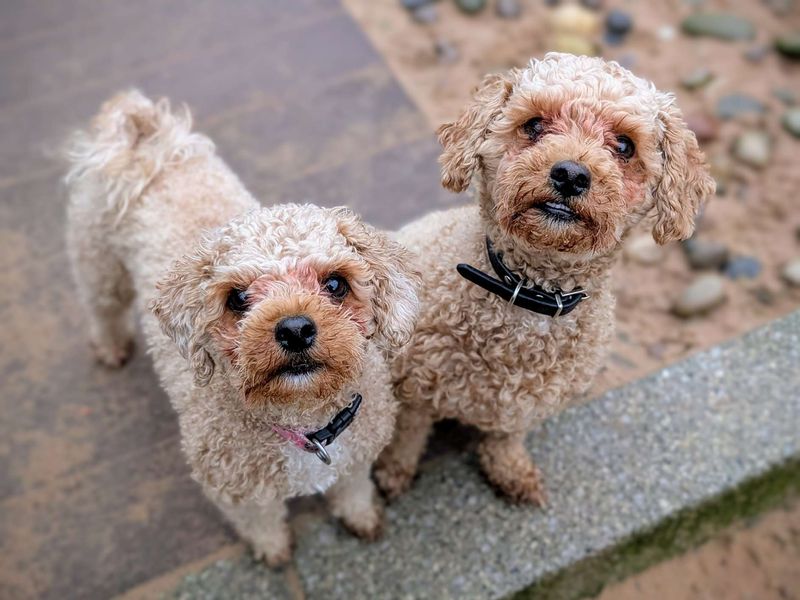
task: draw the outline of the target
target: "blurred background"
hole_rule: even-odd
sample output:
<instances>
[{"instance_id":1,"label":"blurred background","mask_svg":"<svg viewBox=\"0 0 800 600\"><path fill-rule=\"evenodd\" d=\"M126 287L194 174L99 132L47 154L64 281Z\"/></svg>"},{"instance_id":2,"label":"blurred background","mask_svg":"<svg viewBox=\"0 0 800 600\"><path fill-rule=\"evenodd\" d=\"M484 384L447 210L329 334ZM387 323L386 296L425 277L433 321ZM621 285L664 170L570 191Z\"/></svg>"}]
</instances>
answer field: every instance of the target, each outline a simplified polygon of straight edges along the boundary
<instances>
[{"instance_id":1,"label":"blurred background","mask_svg":"<svg viewBox=\"0 0 800 600\"><path fill-rule=\"evenodd\" d=\"M243 548L190 479L180 454L177 424L140 345L133 361L118 373L93 365L68 272L63 241L64 202L58 148L69 131L85 122L111 93L132 86L191 106L199 129L212 136L223 156L261 202L306 201L329 206L347 204L377 225L392 229L424 213L470 201L439 189L435 128L458 114L483 74L522 65L550 50L596 55L615 60L675 94L710 161L718 188L690 242L659 248L643 229L630 238L616 276L620 331L594 393L616 387L782 315L800 306L800 106L800 9L793 0L581 0L319 0L122 2L5 0L0 3L0 233L0 371L3 375L0 399L0 598L156 597L186 573L220 557L243 553ZM790 505L606 590L603 598L797 598L800 590L800 508Z\"/></svg>"}]
</instances>

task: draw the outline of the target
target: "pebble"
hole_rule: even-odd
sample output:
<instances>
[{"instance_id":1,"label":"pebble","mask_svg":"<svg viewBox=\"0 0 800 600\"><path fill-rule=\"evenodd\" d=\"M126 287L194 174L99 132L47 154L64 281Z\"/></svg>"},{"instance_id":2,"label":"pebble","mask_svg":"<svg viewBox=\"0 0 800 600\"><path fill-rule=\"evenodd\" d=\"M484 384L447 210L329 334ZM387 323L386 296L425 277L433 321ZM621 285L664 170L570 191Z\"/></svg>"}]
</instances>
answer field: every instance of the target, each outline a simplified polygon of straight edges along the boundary
<instances>
[{"instance_id":1,"label":"pebble","mask_svg":"<svg viewBox=\"0 0 800 600\"><path fill-rule=\"evenodd\" d=\"M794 136L800 138L800 108L789 108L783 115L781 122L785 130L792 134Z\"/></svg>"},{"instance_id":2,"label":"pebble","mask_svg":"<svg viewBox=\"0 0 800 600\"><path fill-rule=\"evenodd\" d=\"M734 93L723 96L718 100L716 110L718 116L723 119L727 120L748 113L754 113L763 114L766 110L765 105L757 99L747 95L739 93Z\"/></svg>"},{"instance_id":3,"label":"pebble","mask_svg":"<svg viewBox=\"0 0 800 600\"><path fill-rule=\"evenodd\" d=\"M557 7L550 15L550 25L556 34L572 34L580 36L589 36L593 34L598 30L599 24L599 17L593 12L576 4L564 4Z\"/></svg>"},{"instance_id":4,"label":"pebble","mask_svg":"<svg viewBox=\"0 0 800 600\"><path fill-rule=\"evenodd\" d=\"M430 24L435 22L438 17L438 12L437 7L433 4L426 4L412 10L412 16L416 22L423 24Z\"/></svg>"},{"instance_id":5,"label":"pebble","mask_svg":"<svg viewBox=\"0 0 800 600\"><path fill-rule=\"evenodd\" d=\"M435 51L439 61L444 64L451 64L456 62L459 58L459 53L456 47L452 43L445 39L439 38L435 43Z\"/></svg>"},{"instance_id":6,"label":"pebble","mask_svg":"<svg viewBox=\"0 0 800 600\"><path fill-rule=\"evenodd\" d=\"M698 67L686 75L681 79L681 83L686 89L693 90L702 87L710 82L714 77L712 72L708 68L702 67Z\"/></svg>"},{"instance_id":7,"label":"pebble","mask_svg":"<svg viewBox=\"0 0 800 600\"><path fill-rule=\"evenodd\" d=\"M676 31L674 27L670 25L663 25L657 28L656 34L659 40L664 41L670 41L674 39L676 35Z\"/></svg>"},{"instance_id":8,"label":"pebble","mask_svg":"<svg viewBox=\"0 0 800 600\"><path fill-rule=\"evenodd\" d=\"M473 14L479 12L484 9L486 4L486 0L455 0L456 5L464 12L469 14Z\"/></svg>"},{"instance_id":9,"label":"pebble","mask_svg":"<svg viewBox=\"0 0 800 600\"><path fill-rule=\"evenodd\" d=\"M752 39L755 33L752 23L736 15L728 13L695 13L684 19L681 25L683 31L689 35L700 36L709 36L726 40L743 40Z\"/></svg>"},{"instance_id":10,"label":"pebble","mask_svg":"<svg viewBox=\"0 0 800 600\"><path fill-rule=\"evenodd\" d=\"M768 46L761 44L752 46L744 51L743 56L749 61L753 63L758 63L762 62L764 58L768 55L771 49Z\"/></svg>"},{"instance_id":11,"label":"pebble","mask_svg":"<svg viewBox=\"0 0 800 600\"><path fill-rule=\"evenodd\" d=\"M722 269L727 262L729 257L729 249L723 244L715 241L699 239L694 237L683 242L682 245L687 261L692 269L699 270L711 269L716 270Z\"/></svg>"},{"instance_id":12,"label":"pebble","mask_svg":"<svg viewBox=\"0 0 800 600\"><path fill-rule=\"evenodd\" d=\"M800 256L789 261L784 267L782 271L782 276L785 281L791 285L800 287Z\"/></svg>"},{"instance_id":13,"label":"pebble","mask_svg":"<svg viewBox=\"0 0 800 600\"><path fill-rule=\"evenodd\" d=\"M519 17L521 13L521 5L519 0L497 0L496 7L495 6L496 13L499 17L507 19L515 19Z\"/></svg>"},{"instance_id":14,"label":"pebble","mask_svg":"<svg viewBox=\"0 0 800 600\"><path fill-rule=\"evenodd\" d=\"M775 41L775 46L778 51L784 55L790 58L796 59L800 58L800 31L795 31L779 36Z\"/></svg>"},{"instance_id":15,"label":"pebble","mask_svg":"<svg viewBox=\"0 0 800 600\"><path fill-rule=\"evenodd\" d=\"M704 143L712 141L717 137L719 127L716 119L712 116L705 113L693 113L686 116L686 122L689 128L694 132L698 142Z\"/></svg>"},{"instance_id":16,"label":"pebble","mask_svg":"<svg viewBox=\"0 0 800 600\"><path fill-rule=\"evenodd\" d=\"M782 87L774 88L772 92L774 97L779 100L787 106L793 106L796 102L796 96L792 90L788 88Z\"/></svg>"},{"instance_id":17,"label":"pebble","mask_svg":"<svg viewBox=\"0 0 800 600\"><path fill-rule=\"evenodd\" d=\"M733 152L734 156L744 163L757 168L763 168L770 162L771 156L771 142L767 133L760 130L750 130L742 133L738 136L734 144Z\"/></svg>"},{"instance_id":18,"label":"pebble","mask_svg":"<svg viewBox=\"0 0 800 600\"><path fill-rule=\"evenodd\" d=\"M605 21L605 26L606 30L605 41L613 45L616 45L621 43L632 28L633 22L631 15L624 11L617 9L613 9L608 12Z\"/></svg>"},{"instance_id":19,"label":"pebble","mask_svg":"<svg viewBox=\"0 0 800 600\"><path fill-rule=\"evenodd\" d=\"M774 305L775 301L775 293L769 288L765 286L761 285L750 290L750 292L757 301L762 304L768 306Z\"/></svg>"},{"instance_id":20,"label":"pebble","mask_svg":"<svg viewBox=\"0 0 800 600\"><path fill-rule=\"evenodd\" d=\"M631 238L626 244L624 248L624 253L627 258L635 262L645 265L652 265L661 262L664 257L664 249L655 242L650 234L646 234Z\"/></svg>"},{"instance_id":21,"label":"pebble","mask_svg":"<svg viewBox=\"0 0 800 600\"><path fill-rule=\"evenodd\" d=\"M401 0L403 7L411 11L412 11L422 6L430 4L434 1L432 0Z\"/></svg>"},{"instance_id":22,"label":"pebble","mask_svg":"<svg viewBox=\"0 0 800 600\"><path fill-rule=\"evenodd\" d=\"M559 52L567 53L576 55L595 56L599 53L595 44L589 40L580 36L569 34L560 34L553 37L552 50Z\"/></svg>"},{"instance_id":23,"label":"pebble","mask_svg":"<svg viewBox=\"0 0 800 600\"><path fill-rule=\"evenodd\" d=\"M591 10L598 10L602 9L603 5L603 0L581 0L581 5Z\"/></svg>"},{"instance_id":24,"label":"pebble","mask_svg":"<svg viewBox=\"0 0 800 600\"><path fill-rule=\"evenodd\" d=\"M765 0L765 4L772 10L775 15L782 16L788 14L793 10L794 6L794 0Z\"/></svg>"},{"instance_id":25,"label":"pebble","mask_svg":"<svg viewBox=\"0 0 800 600\"><path fill-rule=\"evenodd\" d=\"M717 274L706 274L698 277L685 289L673 305L673 311L676 315L686 318L707 313L724 302L726 298L725 281Z\"/></svg>"},{"instance_id":26,"label":"pebble","mask_svg":"<svg viewBox=\"0 0 800 600\"><path fill-rule=\"evenodd\" d=\"M724 270L725 275L731 279L738 279L742 278L751 279L756 278L760 273L762 269L762 264L756 257L748 256L738 256L728 261Z\"/></svg>"}]
</instances>

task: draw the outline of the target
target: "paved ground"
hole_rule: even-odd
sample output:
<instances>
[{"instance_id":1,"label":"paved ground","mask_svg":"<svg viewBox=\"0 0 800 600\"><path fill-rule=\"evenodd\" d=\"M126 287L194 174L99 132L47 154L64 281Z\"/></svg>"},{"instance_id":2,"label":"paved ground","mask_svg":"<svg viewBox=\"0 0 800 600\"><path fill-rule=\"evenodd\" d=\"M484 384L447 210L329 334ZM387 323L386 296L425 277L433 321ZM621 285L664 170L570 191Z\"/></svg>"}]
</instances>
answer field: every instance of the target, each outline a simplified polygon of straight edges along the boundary
<instances>
[{"instance_id":1,"label":"paved ground","mask_svg":"<svg viewBox=\"0 0 800 600\"><path fill-rule=\"evenodd\" d=\"M0 598L99 598L118 593L231 545L235 538L190 480L179 450L176 421L142 352L123 371L111 372L94 365L86 348L84 328L68 275L63 240L64 204L54 150L69 130L89 117L105 97L133 84L152 95L165 95L193 106L199 128L209 133L255 195L267 204L287 200L350 205L377 224L393 227L417 214L456 200L438 189L435 142L428 127L349 16L332 0L197 2L193 0L120 2L16 0L0 3L0 275L0 372L3 378L0 411Z\"/></svg>"}]
</instances>

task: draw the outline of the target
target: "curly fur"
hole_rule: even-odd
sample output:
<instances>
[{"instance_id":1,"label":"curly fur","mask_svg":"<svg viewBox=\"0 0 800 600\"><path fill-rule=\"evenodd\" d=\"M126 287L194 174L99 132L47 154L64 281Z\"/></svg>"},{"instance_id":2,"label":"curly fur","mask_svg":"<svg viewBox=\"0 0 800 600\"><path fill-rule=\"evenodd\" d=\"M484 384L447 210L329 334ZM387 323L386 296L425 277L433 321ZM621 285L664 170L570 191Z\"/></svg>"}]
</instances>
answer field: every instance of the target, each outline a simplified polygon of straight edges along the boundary
<instances>
[{"instance_id":1,"label":"curly fur","mask_svg":"<svg viewBox=\"0 0 800 600\"><path fill-rule=\"evenodd\" d=\"M410 337L417 312L419 275L407 268L408 254L399 244L364 224L348 210L286 204L262 209L215 153L211 141L192 131L187 109L172 113L166 100L154 103L136 91L118 95L104 105L89 130L77 133L69 150L68 247L80 297L88 317L91 341L99 360L111 366L121 366L129 353L131 337L130 307L135 302L159 378L179 416L184 451L195 478L259 556L276 565L290 557L290 535L284 520L286 498L325 490L333 513L358 535L373 539L381 529L381 514L369 476L369 466L390 438L396 409L385 354ZM325 468L316 457L293 446L273 430L274 425L306 432L320 428L349 403L355 391L363 394L363 405L352 425L330 447L333 465ZM300 313L314 318L319 334L306 355L323 366L312 374L285 376L281 370L291 359L275 338L275 324L283 317ZM325 293L321 281L333 273L346 277L352 292L340 302ZM246 291L247 311L234 312L225 307L228 294L234 288Z\"/></svg>"},{"instance_id":2,"label":"curly fur","mask_svg":"<svg viewBox=\"0 0 800 600\"><path fill-rule=\"evenodd\" d=\"M600 59L552 53L524 68L486 77L460 118L439 128L443 186L458 192L474 182L478 205L434 213L403 228L396 238L416 252L418 269L424 273L421 316L413 338L391 365L395 390L402 406L392 443L384 451L375 470L378 483L390 497L400 493L410 485L433 421L453 417L485 432L478 454L487 478L515 501L545 502L538 472L523 446L525 433L536 423L559 412L586 391L602 362L613 331L614 307L609 272L625 234L646 215L655 215L654 236L659 243L689 237L701 202L713 193L713 183L693 133L686 128L672 97L617 65ZM531 281L550 290L584 288L591 297L569 314L554 319L517 308L459 277L454 266L463 261L491 273L483 242L488 234L508 265ZM555 197L549 175L553 164L566 159L583 162L593 176L590 190L568 202L578 218L568 222L551 219L540 207ZM638 149L629 161L614 153L615 141L619 135L630 136ZM543 118L543 133L534 140L522 126L533 117Z\"/></svg>"}]
</instances>

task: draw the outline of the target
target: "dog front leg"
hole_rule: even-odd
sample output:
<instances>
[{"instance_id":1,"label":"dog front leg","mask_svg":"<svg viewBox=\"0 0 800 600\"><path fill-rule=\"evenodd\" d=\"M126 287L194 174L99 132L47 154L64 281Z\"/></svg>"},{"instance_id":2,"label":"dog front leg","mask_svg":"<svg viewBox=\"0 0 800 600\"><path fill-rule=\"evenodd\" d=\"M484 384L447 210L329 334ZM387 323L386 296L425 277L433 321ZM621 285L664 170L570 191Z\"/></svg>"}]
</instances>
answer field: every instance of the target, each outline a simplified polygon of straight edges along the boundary
<instances>
[{"instance_id":1,"label":"dog front leg","mask_svg":"<svg viewBox=\"0 0 800 600\"><path fill-rule=\"evenodd\" d=\"M524 446L525 432L519 433L486 433L480 444L478 449L481 466L489 481L500 490L514 502L535 504L541 506L545 505L546 499L540 473Z\"/></svg>"},{"instance_id":2,"label":"dog front leg","mask_svg":"<svg viewBox=\"0 0 800 600\"><path fill-rule=\"evenodd\" d=\"M388 446L382 452L376 464L374 474L379 487L389 499L395 498L408 489L416 473L419 461L425 449L433 424L433 419L432 415L417 408L403 406L398 416L392 440Z\"/></svg>"},{"instance_id":3,"label":"dog front leg","mask_svg":"<svg viewBox=\"0 0 800 600\"><path fill-rule=\"evenodd\" d=\"M351 473L339 479L326 493L326 497L333 515L341 520L342 524L353 534L368 541L374 541L381 535L383 526L383 511L375 492L375 487L369 475L370 471L370 464L357 465Z\"/></svg>"},{"instance_id":4,"label":"dog front leg","mask_svg":"<svg viewBox=\"0 0 800 600\"><path fill-rule=\"evenodd\" d=\"M287 510L284 500L276 499L263 504L257 504L253 502L245 502L234 504L218 501L217 504L225 516L233 525L239 535L251 545L255 559L263 560L271 567L283 566L291 560L291 533L286 520Z\"/></svg>"}]
</instances>

